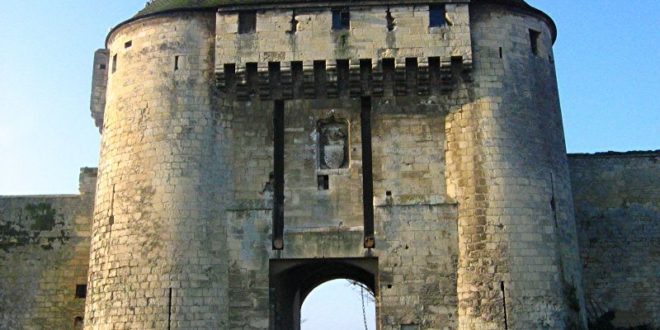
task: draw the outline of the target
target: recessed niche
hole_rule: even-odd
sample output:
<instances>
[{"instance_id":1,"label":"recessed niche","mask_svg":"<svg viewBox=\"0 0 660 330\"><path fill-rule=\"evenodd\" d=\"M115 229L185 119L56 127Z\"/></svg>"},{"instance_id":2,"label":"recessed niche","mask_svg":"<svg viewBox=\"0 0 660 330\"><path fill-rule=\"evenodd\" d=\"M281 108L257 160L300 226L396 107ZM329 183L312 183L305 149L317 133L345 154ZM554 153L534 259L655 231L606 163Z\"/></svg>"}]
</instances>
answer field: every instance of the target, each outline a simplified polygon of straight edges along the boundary
<instances>
[{"instance_id":1,"label":"recessed niche","mask_svg":"<svg viewBox=\"0 0 660 330\"><path fill-rule=\"evenodd\" d=\"M329 190L329 175L318 175L317 178L317 182L318 190Z\"/></svg>"},{"instance_id":2,"label":"recessed niche","mask_svg":"<svg viewBox=\"0 0 660 330\"><path fill-rule=\"evenodd\" d=\"M429 27L441 27L447 25L447 22L445 17L446 11L445 5L429 5Z\"/></svg>"},{"instance_id":3,"label":"recessed niche","mask_svg":"<svg viewBox=\"0 0 660 330\"><path fill-rule=\"evenodd\" d=\"M86 298L87 292L87 285L85 284L78 284L77 286L76 284L75 297L78 298Z\"/></svg>"},{"instance_id":4,"label":"recessed niche","mask_svg":"<svg viewBox=\"0 0 660 330\"><path fill-rule=\"evenodd\" d=\"M332 10L332 29L336 31L339 30L346 30L350 28L350 13L348 8L336 8Z\"/></svg>"},{"instance_id":5,"label":"recessed niche","mask_svg":"<svg viewBox=\"0 0 660 330\"><path fill-rule=\"evenodd\" d=\"M534 55L539 55L539 47L540 37L541 33L538 31L531 29L530 28L529 33L531 50Z\"/></svg>"},{"instance_id":6,"label":"recessed niche","mask_svg":"<svg viewBox=\"0 0 660 330\"><path fill-rule=\"evenodd\" d=\"M254 33L256 30L256 25L257 17L255 11L243 11L239 12L238 19L238 33L243 34Z\"/></svg>"}]
</instances>

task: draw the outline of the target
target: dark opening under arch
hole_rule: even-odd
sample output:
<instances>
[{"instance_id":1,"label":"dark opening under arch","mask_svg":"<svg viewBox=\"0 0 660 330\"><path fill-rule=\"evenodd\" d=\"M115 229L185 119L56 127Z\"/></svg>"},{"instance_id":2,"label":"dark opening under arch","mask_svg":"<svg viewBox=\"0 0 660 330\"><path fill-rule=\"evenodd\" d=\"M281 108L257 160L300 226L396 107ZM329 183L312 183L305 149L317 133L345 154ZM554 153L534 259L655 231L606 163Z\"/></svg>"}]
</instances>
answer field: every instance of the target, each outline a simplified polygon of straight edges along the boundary
<instances>
[{"instance_id":1,"label":"dark opening under arch","mask_svg":"<svg viewBox=\"0 0 660 330\"><path fill-rule=\"evenodd\" d=\"M347 279L364 283L378 298L377 283L377 271L378 263L377 258L335 258L330 259L282 259L270 260L270 330L300 330L300 313L303 301L312 290L323 283L336 279Z\"/></svg>"}]
</instances>

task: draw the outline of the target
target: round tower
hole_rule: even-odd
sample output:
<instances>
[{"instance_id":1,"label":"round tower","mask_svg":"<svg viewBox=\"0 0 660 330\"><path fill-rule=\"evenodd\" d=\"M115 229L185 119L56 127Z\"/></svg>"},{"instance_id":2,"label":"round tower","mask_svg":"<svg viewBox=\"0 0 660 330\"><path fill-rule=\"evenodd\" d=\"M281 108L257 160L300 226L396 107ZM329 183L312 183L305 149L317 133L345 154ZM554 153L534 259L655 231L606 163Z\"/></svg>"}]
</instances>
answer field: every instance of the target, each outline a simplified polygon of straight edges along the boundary
<instances>
[{"instance_id":1,"label":"round tower","mask_svg":"<svg viewBox=\"0 0 660 330\"><path fill-rule=\"evenodd\" d=\"M449 194L459 201L459 257L458 276L459 328L464 329L563 329L582 328L586 326L572 198L552 49L556 34L555 24L548 16L522 1L471 1L470 13L473 59L473 100L454 113L449 114L446 122L447 142L447 177Z\"/></svg>"},{"instance_id":2,"label":"round tower","mask_svg":"<svg viewBox=\"0 0 660 330\"><path fill-rule=\"evenodd\" d=\"M87 328L100 329L114 328L167 329L173 324L177 327L227 329L221 316L226 315L226 274L225 239L223 223L216 218L216 211L222 205L223 157L223 137L217 134L213 106L213 50L215 30L214 12L184 12L143 18L138 17L115 28L107 38L108 58L108 77L97 194L95 208L85 323Z\"/></svg>"}]
</instances>

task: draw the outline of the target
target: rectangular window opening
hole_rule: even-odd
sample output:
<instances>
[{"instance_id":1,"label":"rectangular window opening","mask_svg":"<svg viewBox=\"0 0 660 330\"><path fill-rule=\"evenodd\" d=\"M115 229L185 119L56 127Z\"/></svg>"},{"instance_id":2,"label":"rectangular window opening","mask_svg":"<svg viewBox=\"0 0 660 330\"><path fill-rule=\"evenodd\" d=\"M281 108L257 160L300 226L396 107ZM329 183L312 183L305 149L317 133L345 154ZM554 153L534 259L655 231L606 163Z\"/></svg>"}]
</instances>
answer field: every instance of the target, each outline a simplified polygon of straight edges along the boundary
<instances>
[{"instance_id":1,"label":"rectangular window opening","mask_svg":"<svg viewBox=\"0 0 660 330\"><path fill-rule=\"evenodd\" d=\"M116 72L117 68L117 55L116 53L113 57L112 62L112 71L113 73Z\"/></svg>"},{"instance_id":2,"label":"rectangular window opening","mask_svg":"<svg viewBox=\"0 0 660 330\"><path fill-rule=\"evenodd\" d=\"M238 33L243 34L254 33L256 30L256 22L257 18L256 15L256 11L240 11L239 14Z\"/></svg>"},{"instance_id":3,"label":"rectangular window opening","mask_svg":"<svg viewBox=\"0 0 660 330\"><path fill-rule=\"evenodd\" d=\"M179 69L179 56L175 56L174 63L174 69L175 71Z\"/></svg>"},{"instance_id":4,"label":"rectangular window opening","mask_svg":"<svg viewBox=\"0 0 660 330\"><path fill-rule=\"evenodd\" d=\"M105 70L106 68L106 64L100 64L99 67L100 70Z\"/></svg>"},{"instance_id":5,"label":"rectangular window opening","mask_svg":"<svg viewBox=\"0 0 660 330\"><path fill-rule=\"evenodd\" d=\"M429 27L441 27L447 24L445 16L446 14L446 9L445 5L429 5Z\"/></svg>"},{"instance_id":6,"label":"rectangular window opening","mask_svg":"<svg viewBox=\"0 0 660 330\"><path fill-rule=\"evenodd\" d=\"M332 10L332 30L346 30L350 28L350 12L348 8L336 8Z\"/></svg>"},{"instance_id":7,"label":"rectangular window opening","mask_svg":"<svg viewBox=\"0 0 660 330\"><path fill-rule=\"evenodd\" d=\"M76 284L75 297L78 298L86 298L87 292L87 285L85 284L78 284L77 286Z\"/></svg>"},{"instance_id":8,"label":"rectangular window opening","mask_svg":"<svg viewBox=\"0 0 660 330\"><path fill-rule=\"evenodd\" d=\"M529 31L530 41L531 50L534 55L539 55L539 44L541 32L530 29Z\"/></svg>"},{"instance_id":9,"label":"rectangular window opening","mask_svg":"<svg viewBox=\"0 0 660 330\"><path fill-rule=\"evenodd\" d=\"M329 175L318 175L317 179L318 189L319 190L329 190Z\"/></svg>"}]
</instances>

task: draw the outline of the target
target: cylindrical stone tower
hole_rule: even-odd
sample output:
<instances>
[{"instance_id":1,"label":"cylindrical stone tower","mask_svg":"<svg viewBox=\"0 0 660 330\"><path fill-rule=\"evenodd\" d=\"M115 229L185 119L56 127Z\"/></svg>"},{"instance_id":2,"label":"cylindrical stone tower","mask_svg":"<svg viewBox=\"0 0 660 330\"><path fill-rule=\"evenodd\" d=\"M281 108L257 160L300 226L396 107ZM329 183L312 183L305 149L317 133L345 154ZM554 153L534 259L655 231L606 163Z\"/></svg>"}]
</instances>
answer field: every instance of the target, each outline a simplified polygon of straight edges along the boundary
<instances>
[{"instance_id":1,"label":"cylindrical stone tower","mask_svg":"<svg viewBox=\"0 0 660 330\"><path fill-rule=\"evenodd\" d=\"M153 17L125 22L110 33L106 43L109 51L107 99L102 130L102 142L89 275L89 298L86 305L85 327L91 329L167 329L169 325L181 328L227 329L222 317L226 314L226 275L225 239L223 223L216 218L216 212L222 204L223 158L223 138L217 134L213 109L213 52L215 29L214 12L191 12Z\"/></svg>"},{"instance_id":2,"label":"cylindrical stone tower","mask_svg":"<svg viewBox=\"0 0 660 330\"><path fill-rule=\"evenodd\" d=\"M572 198L552 50L556 30L551 18L521 1L471 1L470 12L473 58L473 101L449 116L446 122L447 140L447 176L449 191L459 202L459 261L458 276L459 328L464 329L570 329L586 327Z\"/></svg>"}]
</instances>

